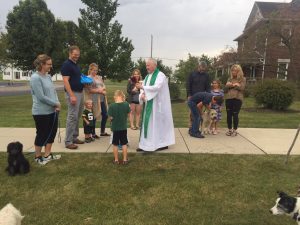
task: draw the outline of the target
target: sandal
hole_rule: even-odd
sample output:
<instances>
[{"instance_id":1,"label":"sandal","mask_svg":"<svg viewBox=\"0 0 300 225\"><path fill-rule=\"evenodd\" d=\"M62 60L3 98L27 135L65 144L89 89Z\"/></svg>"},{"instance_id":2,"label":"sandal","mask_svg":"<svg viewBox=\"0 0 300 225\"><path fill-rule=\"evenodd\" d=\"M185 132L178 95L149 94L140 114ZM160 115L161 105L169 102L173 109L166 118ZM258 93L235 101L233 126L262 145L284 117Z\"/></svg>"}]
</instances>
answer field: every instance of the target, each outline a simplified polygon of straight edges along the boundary
<instances>
[{"instance_id":1,"label":"sandal","mask_svg":"<svg viewBox=\"0 0 300 225\"><path fill-rule=\"evenodd\" d=\"M101 133L100 136L111 136L111 135L105 132L106 133Z\"/></svg>"},{"instance_id":2,"label":"sandal","mask_svg":"<svg viewBox=\"0 0 300 225\"><path fill-rule=\"evenodd\" d=\"M236 134L238 134L236 130L233 130L231 136L234 137L238 135Z\"/></svg>"},{"instance_id":3,"label":"sandal","mask_svg":"<svg viewBox=\"0 0 300 225\"><path fill-rule=\"evenodd\" d=\"M232 130L228 130L226 133L227 136L231 136L232 134Z\"/></svg>"},{"instance_id":4,"label":"sandal","mask_svg":"<svg viewBox=\"0 0 300 225\"><path fill-rule=\"evenodd\" d=\"M129 162L128 158L127 160L123 160L122 164L125 165L127 165Z\"/></svg>"},{"instance_id":5,"label":"sandal","mask_svg":"<svg viewBox=\"0 0 300 225\"><path fill-rule=\"evenodd\" d=\"M115 160L113 160L113 164L118 165L120 164L120 162Z\"/></svg>"},{"instance_id":6,"label":"sandal","mask_svg":"<svg viewBox=\"0 0 300 225\"><path fill-rule=\"evenodd\" d=\"M129 127L133 130L137 130L137 128L135 127Z\"/></svg>"}]
</instances>

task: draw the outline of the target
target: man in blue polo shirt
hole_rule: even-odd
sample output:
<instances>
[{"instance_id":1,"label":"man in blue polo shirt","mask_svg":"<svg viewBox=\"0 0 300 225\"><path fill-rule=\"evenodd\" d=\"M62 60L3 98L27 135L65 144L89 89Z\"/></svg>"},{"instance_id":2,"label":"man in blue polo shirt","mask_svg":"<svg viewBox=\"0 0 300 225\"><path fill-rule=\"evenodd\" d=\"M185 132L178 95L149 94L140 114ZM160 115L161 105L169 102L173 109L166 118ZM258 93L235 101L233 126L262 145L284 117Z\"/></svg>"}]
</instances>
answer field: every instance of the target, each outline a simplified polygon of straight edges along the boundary
<instances>
[{"instance_id":1,"label":"man in blue polo shirt","mask_svg":"<svg viewBox=\"0 0 300 225\"><path fill-rule=\"evenodd\" d=\"M61 69L61 73L63 77L63 79L66 95L67 104L68 108L66 126L65 147L69 149L76 149L78 148L77 144L84 144L84 142L78 139L79 133L79 119L81 118L83 106L83 85L80 80L81 76L81 71L77 64L76 64L80 56L80 50L78 46L69 46L69 57L63 64Z\"/></svg>"}]
</instances>

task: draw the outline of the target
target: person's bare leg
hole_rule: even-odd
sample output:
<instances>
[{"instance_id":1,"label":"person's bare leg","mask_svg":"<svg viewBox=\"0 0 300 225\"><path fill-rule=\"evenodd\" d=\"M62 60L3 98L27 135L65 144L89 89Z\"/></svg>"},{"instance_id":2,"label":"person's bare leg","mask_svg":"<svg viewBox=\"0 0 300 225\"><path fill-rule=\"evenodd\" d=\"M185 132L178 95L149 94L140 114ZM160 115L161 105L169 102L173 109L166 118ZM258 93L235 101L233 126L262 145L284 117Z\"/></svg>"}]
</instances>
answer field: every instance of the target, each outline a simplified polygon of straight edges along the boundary
<instances>
[{"instance_id":1,"label":"person's bare leg","mask_svg":"<svg viewBox=\"0 0 300 225\"><path fill-rule=\"evenodd\" d=\"M129 117L130 123L130 127L133 128L134 128L134 117L135 109L135 105L136 104L132 103L130 105L131 112L130 110L130 119Z\"/></svg>"},{"instance_id":2,"label":"person's bare leg","mask_svg":"<svg viewBox=\"0 0 300 225\"><path fill-rule=\"evenodd\" d=\"M36 146L35 144L35 157L37 158L41 156L42 156L41 150L42 152L42 147L40 146Z\"/></svg>"},{"instance_id":3,"label":"person's bare leg","mask_svg":"<svg viewBox=\"0 0 300 225\"><path fill-rule=\"evenodd\" d=\"M115 162L119 160L118 157L118 146L117 145L113 145L113 149L114 159Z\"/></svg>"},{"instance_id":4,"label":"person's bare leg","mask_svg":"<svg viewBox=\"0 0 300 225\"><path fill-rule=\"evenodd\" d=\"M136 117L136 127L139 128L140 126L140 119L142 107L142 105L138 104L136 104L136 109L135 113Z\"/></svg>"},{"instance_id":5,"label":"person's bare leg","mask_svg":"<svg viewBox=\"0 0 300 225\"><path fill-rule=\"evenodd\" d=\"M123 159L123 161L126 161L124 162L128 161L127 152L127 145L122 145Z\"/></svg>"},{"instance_id":6,"label":"person's bare leg","mask_svg":"<svg viewBox=\"0 0 300 225\"><path fill-rule=\"evenodd\" d=\"M44 157L46 157L50 155L51 153L52 143L48 143L47 145L46 143L45 150Z\"/></svg>"}]
</instances>

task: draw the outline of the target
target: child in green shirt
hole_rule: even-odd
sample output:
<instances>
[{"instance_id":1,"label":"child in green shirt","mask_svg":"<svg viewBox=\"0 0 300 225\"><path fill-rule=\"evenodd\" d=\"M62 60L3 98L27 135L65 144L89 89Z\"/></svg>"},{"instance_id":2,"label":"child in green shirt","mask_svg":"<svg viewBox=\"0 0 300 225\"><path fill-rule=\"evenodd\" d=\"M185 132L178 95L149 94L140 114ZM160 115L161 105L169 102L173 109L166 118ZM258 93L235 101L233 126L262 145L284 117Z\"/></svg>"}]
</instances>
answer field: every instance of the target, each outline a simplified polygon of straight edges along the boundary
<instances>
[{"instance_id":1,"label":"child in green shirt","mask_svg":"<svg viewBox=\"0 0 300 225\"><path fill-rule=\"evenodd\" d=\"M114 94L114 98L115 102L110 105L108 112L108 114L112 123L111 128L113 132L112 142L113 146L114 159L113 163L115 164L119 164L118 153L118 144L122 145L123 159L123 164L128 164L127 149L127 145L128 141L127 136L127 119L129 115L130 111L130 107L128 103L128 102L125 101L125 96L123 92L119 90L116 90Z\"/></svg>"}]
</instances>

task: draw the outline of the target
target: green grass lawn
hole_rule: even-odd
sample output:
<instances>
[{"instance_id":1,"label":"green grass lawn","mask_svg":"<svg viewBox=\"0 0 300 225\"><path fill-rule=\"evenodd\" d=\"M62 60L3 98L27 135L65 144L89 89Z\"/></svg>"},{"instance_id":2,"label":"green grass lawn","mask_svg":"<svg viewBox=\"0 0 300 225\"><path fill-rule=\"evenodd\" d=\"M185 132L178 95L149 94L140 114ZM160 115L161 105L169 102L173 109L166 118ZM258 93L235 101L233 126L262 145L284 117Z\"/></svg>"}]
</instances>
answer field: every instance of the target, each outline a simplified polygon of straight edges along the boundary
<instances>
[{"instance_id":1,"label":"green grass lawn","mask_svg":"<svg viewBox=\"0 0 300 225\"><path fill-rule=\"evenodd\" d=\"M300 116L300 101L295 101L289 109L285 111L274 111L260 108L256 106L253 98L246 98L243 104L240 114L240 127L274 128L297 128ZM0 97L0 103L3 108L1 109L10 109L8 110L0 110L0 118L10 118L0 120L0 127L34 127L34 123L31 114L32 99L30 95L24 95L22 96L10 96ZM188 121L188 108L184 100L180 100L172 103L173 118L175 127L187 127ZM126 94L126 81L120 82L115 82L107 81L106 83L108 91L108 99L110 103L113 102L113 98L112 98L114 91L118 89L123 90ZM60 91L59 94L59 98L62 105L62 110L60 114L61 126L65 128L66 113L67 109L64 97L64 92ZM223 119L221 122L221 127L226 127L226 122L225 107L223 110ZM182 88L182 99L185 95L185 91Z\"/></svg>"},{"instance_id":2,"label":"green grass lawn","mask_svg":"<svg viewBox=\"0 0 300 225\"><path fill-rule=\"evenodd\" d=\"M176 224L185 225L269 225L296 224L293 220L284 216L272 216L268 211L274 204L277 190L284 190L291 194L296 194L299 183L299 165L300 157L292 156L288 167L283 164L284 156L251 156L229 155L187 154L130 154L131 164L124 166L111 164L112 154L79 154L64 154L61 160L51 162L42 168L33 163L31 173L24 176L10 177L6 176L1 166L0 177L0 207L11 201L25 216L23 225L120 225L159 225L172 225ZM6 154L0 153L0 166L5 164Z\"/></svg>"},{"instance_id":3,"label":"green grass lawn","mask_svg":"<svg viewBox=\"0 0 300 225\"><path fill-rule=\"evenodd\" d=\"M111 163L112 153L102 154L63 154L61 160L52 162L43 167L37 165L32 161L33 155L26 155L32 164L32 171L27 176L7 177L4 171L6 163L6 153L0 153L0 208L10 201L26 216L22 225L132 225L235 225L269 225L296 224L293 220L284 216L280 217L270 215L268 211L274 204L277 190L283 190L295 196L299 182L299 166L300 156L291 156L288 167L283 164L284 156L215 155L205 154L130 154L131 163L126 166L116 166ZM253 98L247 98L244 103L240 115L240 127L296 128L299 122L300 114L300 102L296 101L287 111L279 112L256 108ZM31 111L32 100L30 95L23 96L0 97L1 110L0 115L0 127L34 127ZM175 127L187 127L188 119L188 109L183 99L172 103L173 115ZM113 91L117 89L126 90L126 82L118 83L107 82L109 93L109 99L111 103ZM63 91L58 93L62 104L61 126L65 126L66 108ZM223 115L222 126L225 127L226 115Z\"/></svg>"}]
</instances>

